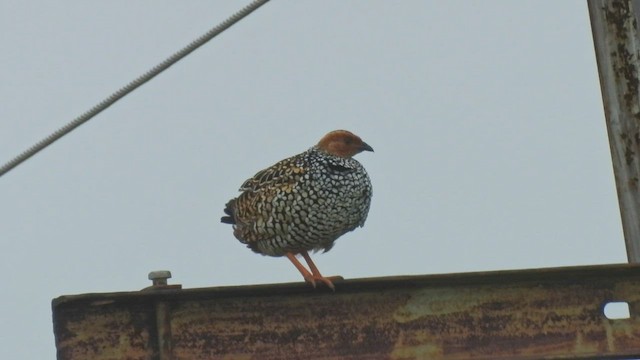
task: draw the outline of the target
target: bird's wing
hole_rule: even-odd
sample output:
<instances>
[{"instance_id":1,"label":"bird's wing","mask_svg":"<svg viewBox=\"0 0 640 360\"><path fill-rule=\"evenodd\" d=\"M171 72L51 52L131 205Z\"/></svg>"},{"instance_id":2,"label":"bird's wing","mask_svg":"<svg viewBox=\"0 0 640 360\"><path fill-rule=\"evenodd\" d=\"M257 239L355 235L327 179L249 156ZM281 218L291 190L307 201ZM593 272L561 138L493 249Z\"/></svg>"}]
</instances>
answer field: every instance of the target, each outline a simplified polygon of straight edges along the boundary
<instances>
[{"instance_id":1,"label":"bird's wing","mask_svg":"<svg viewBox=\"0 0 640 360\"><path fill-rule=\"evenodd\" d=\"M293 157L281 161L268 168L261 170L252 177L244 182L239 190L243 192L256 192L267 189L274 189L284 185L290 185L296 182L303 176L306 171L303 161L298 157Z\"/></svg>"},{"instance_id":2,"label":"bird's wing","mask_svg":"<svg viewBox=\"0 0 640 360\"><path fill-rule=\"evenodd\" d=\"M307 171L303 160L298 157L293 157L281 161L270 167L260 171L244 182L240 189L243 193L234 201L234 217L235 221L234 234L240 241L249 244L272 238L274 234L263 225L268 222L272 214L272 204L274 199L290 193L295 185Z\"/></svg>"}]
</instances>

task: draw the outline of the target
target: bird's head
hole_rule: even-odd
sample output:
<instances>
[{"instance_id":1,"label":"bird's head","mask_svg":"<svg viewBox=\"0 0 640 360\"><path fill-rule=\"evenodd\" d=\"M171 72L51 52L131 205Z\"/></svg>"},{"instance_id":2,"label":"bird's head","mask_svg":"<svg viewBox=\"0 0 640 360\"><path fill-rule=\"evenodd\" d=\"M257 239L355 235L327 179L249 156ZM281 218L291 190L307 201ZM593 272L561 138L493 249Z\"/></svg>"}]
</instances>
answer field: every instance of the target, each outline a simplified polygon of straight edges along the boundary
<instances>
[{"instance_id":1,"label":"bird's head","mask_svg":"<svg viewBox=\"0 0 640 360\"><path fill-rule=\"evenodd\" d=\"M321 139L317 145L319 149L329 154L345 158L349 158L363 151L373 151L373 149L358 136L346 130L335 130L327 134Z\"/></svg>"}]
</instances>

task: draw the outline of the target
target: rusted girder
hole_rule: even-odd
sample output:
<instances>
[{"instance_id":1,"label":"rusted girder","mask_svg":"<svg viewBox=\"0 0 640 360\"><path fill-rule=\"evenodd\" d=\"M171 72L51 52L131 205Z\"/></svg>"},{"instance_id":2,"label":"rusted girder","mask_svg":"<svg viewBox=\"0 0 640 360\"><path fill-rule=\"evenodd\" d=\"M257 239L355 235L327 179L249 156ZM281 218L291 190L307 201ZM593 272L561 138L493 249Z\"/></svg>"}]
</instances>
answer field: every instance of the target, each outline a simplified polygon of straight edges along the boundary
<instances>
[{"instance_id":1,"label":"rusted girder","mask_svg":"<svg viewBox=\"0 0 640 360\"><path fill-rule=\"evenodd\" d=\"M629 303L631 308L640 303L640 266L625 264L547 269L360 279L337 282L335 293L323 288L313 290L303 283L191 289L166 288L158 290L65 296L53 300L53 316L58 359L365 359L556 359L629 358L640 357L640 315L634 312L628 319L611 320L602 313L606 303L619 301Z\"/></svg>"},{"instance_id":2,"label":"rusted girder","mask_svg":"<svg viewBox=\"0 0 640 360\"><path fill-rule=\"evenodd\" d=\"M638 22L640 14L640 0L589 0L588 5L605 114L622 222L629 262L640 263L640 34L638 30Z\"/></svg>"}]
</instances>

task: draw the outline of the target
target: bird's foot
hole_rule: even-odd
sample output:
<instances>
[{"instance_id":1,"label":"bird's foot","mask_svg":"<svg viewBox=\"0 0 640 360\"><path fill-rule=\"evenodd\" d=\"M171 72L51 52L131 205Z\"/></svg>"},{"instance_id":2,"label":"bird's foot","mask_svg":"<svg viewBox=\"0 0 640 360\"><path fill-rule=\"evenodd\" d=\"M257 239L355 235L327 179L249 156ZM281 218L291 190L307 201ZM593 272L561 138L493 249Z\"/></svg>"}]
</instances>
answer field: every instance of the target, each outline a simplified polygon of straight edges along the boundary
<instances>
[{"instance_id":1,"label":"bird's foot","mask_svg":"<svg viewBox=\"0 0 640 360\"><path fill-rule=\"evenodd\" d=\"M306 251L303 251L299 253L304 257L308 264L311 270L311 272L308 270L296 259L295 254L291 253L285 253L286 256L300 272L307 283L309 283L312 287L316 288L317 282L324 283L328 287L334 291L335 291L335 287L332 280L343 280L342 276L323 277L315 265Z\"/></svg>"},{"instance_id":2,"label":"bird's foot","mask_svg":"<svg viewBox=\"0 0 640 360\"><path fill-rule=\"evenodd\" d=\"M318 282L323 283L328 287L335 292L335 287L333 283L333 281L340 281L345 279L341 276L332 276L328 277L320 276L309 274L310 275L304 277L305 281L310 284L315 289Z\"/></svg>"}]
</instances>

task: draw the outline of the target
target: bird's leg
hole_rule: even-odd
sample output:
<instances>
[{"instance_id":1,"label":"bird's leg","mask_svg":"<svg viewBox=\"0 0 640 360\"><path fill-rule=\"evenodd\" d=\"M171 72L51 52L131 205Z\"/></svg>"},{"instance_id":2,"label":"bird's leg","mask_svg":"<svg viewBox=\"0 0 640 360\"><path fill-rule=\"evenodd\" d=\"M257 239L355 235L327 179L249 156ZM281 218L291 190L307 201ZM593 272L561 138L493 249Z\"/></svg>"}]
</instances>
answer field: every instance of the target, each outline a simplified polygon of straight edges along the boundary
<instances>
[{"instance_id":1,"label":"bird's leg","mask_svg":"<svg viewBox=\"0 0 640 360\"><path fill-rule=\"evenodd\" d=\"M289 259L302 275L306 282L310 283L314 288L316 287L316 283L315 282L314 277L299 261L295 256L293 253L287 252L285 256Z\"/></svg>"},{"instance_id":2,"label":"bird's leg","mask_svg":"<svg viewBox=\"0 0 640 360\"><path fill-rule=\"evenodd\" d=\"M316 288L316 281L320 281L327 285L330 288L335 291L335 287L330 279L322 276L317 268L306 251L300 253L305 259L311 270L311 273L303 266L293 253L286 253L287 258L289 259L302 275L306 282L307 282L315 288ZM337 277L340 279L342 277Z\"/></svg>"},{"instance_id":3,"label":"bird's leg","mask_svg":"<svg viewBox=\"0 0 640 360\"><path fill-rule=\"evenodd\" d=\"M301 254L307 263L312 273L312 279L314 280L318 280L324 283L331 289L335 292L335 287L330 279L322 276L315 264L314 264L307 251L302 251Z\"/></svg>"}]
</instances>

